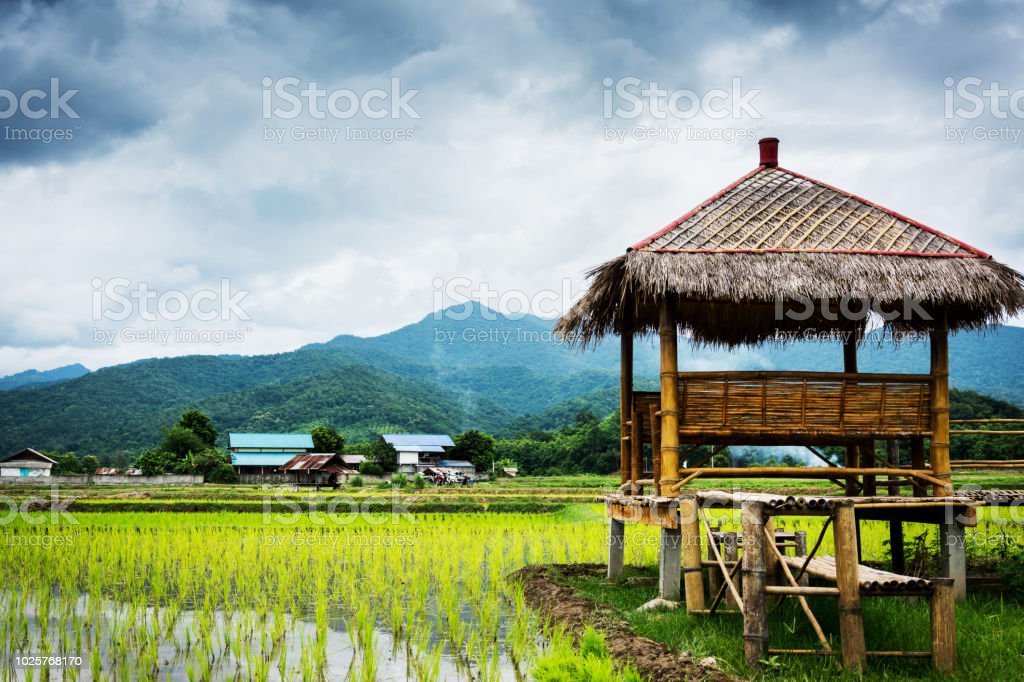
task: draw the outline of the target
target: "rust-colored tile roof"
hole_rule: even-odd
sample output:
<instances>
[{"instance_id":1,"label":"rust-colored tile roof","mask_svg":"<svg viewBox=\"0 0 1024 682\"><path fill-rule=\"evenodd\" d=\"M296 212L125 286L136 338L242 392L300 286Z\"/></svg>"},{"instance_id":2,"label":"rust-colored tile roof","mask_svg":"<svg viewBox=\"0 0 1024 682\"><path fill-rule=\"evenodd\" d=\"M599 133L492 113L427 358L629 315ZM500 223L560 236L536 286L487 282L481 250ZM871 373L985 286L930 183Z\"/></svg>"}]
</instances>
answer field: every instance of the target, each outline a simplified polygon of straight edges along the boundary
<instances>
[{"instance_id":1,"label":"rust-colored tile roof","mask_svg":"<svg viewBox=\"0 0 1024 682\"><path fill-rule=\"evenodd\" d=\"M762 165L657 233L633 246L633 250L669 252L768 252L777 251L969 257L989 257L984 252L886 208L808 177L783 168Z\"/></svg>"},{"instance_id":2,"label":"rust-colored tile roof","mask_svg":"<svg viewBox=\"0 0 1024 682\"><path fill-rule=\"evenodd\" d=\"M332 467L334 469L339 469L340 459L335 453L316 453L314 454L299 454L294 457L281 466L280 471L288 472L289 471L320 470L337 458L336 466Z\"/></svg>"}]
</instances>

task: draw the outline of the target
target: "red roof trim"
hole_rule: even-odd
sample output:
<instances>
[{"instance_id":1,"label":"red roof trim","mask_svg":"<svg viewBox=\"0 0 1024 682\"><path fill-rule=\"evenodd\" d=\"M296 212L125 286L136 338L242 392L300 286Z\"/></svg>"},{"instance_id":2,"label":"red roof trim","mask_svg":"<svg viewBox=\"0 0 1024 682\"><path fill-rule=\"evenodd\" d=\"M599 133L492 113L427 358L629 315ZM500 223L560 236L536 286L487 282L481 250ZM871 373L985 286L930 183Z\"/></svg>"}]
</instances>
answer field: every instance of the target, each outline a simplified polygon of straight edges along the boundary
<instances>
[{"instance_id":1,"label":"red roof trim","mask_svg":"<svg viewBox=\"0 0 1024 682\"><path fill-rule=\"evenodd\" d=\"M722 249L716 250L680 249L645 249L653 252L672 253L765 253L770 252L862 254L867 255L892 255L938 257L975 257L989 259L991 255L973 246L877 203L813 178L782 167L774 167L774 170L782 171L804 180L811 182L878 209L889 215L906 222L922 230L947 240L971 252L970 254L956 254L933 252L919 252L852 250L833 249L827 250L775 249ZM698 211L717 200L734 188L768 167L760 166L723 189L653 235L633 245L629 250L640 250L661 236L682 224Z\"/></svg>"},{"instance_id":2,"label":"red roof trim","mask_svg":"<svg viewBox=\"0 0 1024 682\"><path fill-rule=\"evenodd\" d=\"M978 258L978 254L972 253L909 252L901 251L881 251L838 249L827 250L791 249L775 248L765 249L672 249L658 248L660 249L645 249L645 251L656 253L707 254L726 253L747 253L752 254L775 253L812 253L895 256L922 257Z\"/></svg>"},{"instance_id":3,"label":"red roof trim","mask_svg":"<svg viewBox=\"0 0 1024 682\"><path fill-rule=\"evenodd\" d=\"M752 171L729 185L713 196L703 202L691 210L674 222L665 227L649 237L633 245L629 250L638 250L643 248L661 236L680 225L701 209L720 198L728 192L755 175L761 171L766 170L767 166L759 166Z\"/></svg>"}]
</instances>

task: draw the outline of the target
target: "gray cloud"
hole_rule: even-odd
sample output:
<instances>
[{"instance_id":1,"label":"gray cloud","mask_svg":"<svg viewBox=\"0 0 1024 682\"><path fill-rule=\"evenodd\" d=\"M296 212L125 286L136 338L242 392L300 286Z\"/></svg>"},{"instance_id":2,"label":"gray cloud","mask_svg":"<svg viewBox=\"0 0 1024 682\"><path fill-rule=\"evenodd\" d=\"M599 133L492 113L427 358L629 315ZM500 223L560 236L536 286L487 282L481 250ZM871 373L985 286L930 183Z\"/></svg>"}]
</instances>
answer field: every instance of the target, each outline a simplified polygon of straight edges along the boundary
<instances>
[{"instance_id":1,"label":"gray cloud","mask_svg":"<svg viewBox=\"0 0 1024 682\"><path fill-rule=\"evenodd\" d=\"M463 277L505 291L560 290L564 276L581 286L583 271L661 227L755 165L754 143L686 140L691 132L732 130L781 136L783 164L891 206L1024 268L1024 232L1016 222L1024 203L1017 190L1023 140L946 140L946 128L1005 125L1024 129L1024 120L944 119L944 78L973 75L1017 89L1024 18L1018 6L998 2L694 3L449 3L443 12L419 2L335 3L182 2L167 0L146 4L26 3L0 18L0 87L19 93L59 76L80 115L81 134L71 143L0 142L0 205L4 205L4 296L0 301L0 373L77 361L90 366L185 352L272 352L343 333L376 333L421 318L433 303L433 279ZM200 344L95 343L92 331L121 327L91 318L92 280L114 276L188 294L217 287L222 277L250 293L245 302L253 320L223 325L184 320L194 328L251 328L244 343L224 349ZM393 77L412 90L419 119L263 119L261 81L288 76L332 89L388 89ZM758 119L604 119L602 79L628 77L701 94L739 79L745 90L757 90ZM365 131L409 128L412 141L267 141L266 128L290 131L296 125ZM637 125L680 133L679 140L607 142L605 128ZM15 117L0 126L38 126L52 123Z\"/></svg>"}]
</instances>

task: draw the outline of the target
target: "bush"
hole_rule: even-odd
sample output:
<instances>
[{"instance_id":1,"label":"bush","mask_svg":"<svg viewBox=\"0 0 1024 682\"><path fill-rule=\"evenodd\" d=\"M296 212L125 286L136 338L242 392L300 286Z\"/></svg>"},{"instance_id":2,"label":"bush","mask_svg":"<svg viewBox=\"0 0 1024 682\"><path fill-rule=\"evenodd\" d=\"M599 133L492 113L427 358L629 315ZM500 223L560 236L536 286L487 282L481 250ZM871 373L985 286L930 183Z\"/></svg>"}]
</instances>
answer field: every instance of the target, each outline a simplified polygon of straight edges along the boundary
<instances>
[{"instance_id":1,"label":"bush","mask_svg":"<svg viewBox=\"0 0 1024 682\"><path fill-rule=\"evenodd\" d=\"M427 481L421 474L417 473L412 480L413 487L417 490L421 490L425 488Z\"/></svg>"},{"instance_id":2,"label":"bush","mask_svg":"<svg viewBox=\"0 0 1024 682\"><path fill-rule=\"evenodd\" d=\"M384 472L383 468L377 463L369 461L364 461L359 466L359 471L361 474L368 475L379 476L383 474Z\"/></svg>"},{"instance_id":3,"label":"bush","mask_svg":"<svg viewBox=\"0 0 1024 682\"><path fill-rule=\"evenodd\" d=\"M362 476L358 475L351 478L348 482L352 487L363 487L363 480Z\"/></svg>"},{"instance_id":4,"label":"bush","mask_svg":"<svg viewBox=\"0 0 1024 682\"><path fill-rule=\"evenodd\" d=\"M392 487L404 488L408 483L408 477L403 473L396 473L391 476L390 483Z\"/></svg>"},{"instance_id":5,"label":"bush","mask_svg":"<svg viewBox=\"0 0 1024 682\"><path fill-rule=\"evenodd\" d=\"M221 463L205 474L205 482L211 483L232 484L238 482L238 476L234 469L229 464Z\"/></svg>"}]
</instances>

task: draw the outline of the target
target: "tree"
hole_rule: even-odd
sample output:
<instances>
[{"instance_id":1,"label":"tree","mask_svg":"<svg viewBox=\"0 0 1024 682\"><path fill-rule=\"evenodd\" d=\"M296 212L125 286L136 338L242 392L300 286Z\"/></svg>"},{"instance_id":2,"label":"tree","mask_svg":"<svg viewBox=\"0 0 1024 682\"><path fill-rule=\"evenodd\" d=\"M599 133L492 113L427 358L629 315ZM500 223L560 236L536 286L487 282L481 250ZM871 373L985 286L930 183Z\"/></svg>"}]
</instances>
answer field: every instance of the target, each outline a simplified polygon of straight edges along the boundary
<instances>
[{"instance_id":1,"label":"tree","mask_svg":"<svg viewBox=\"0 0 1024 682\"><path fill-rule=\"evenodd\" d=\"M226 466L230 467L230 455L223 451L212 448L208 448L195 454L190 458L191 472L208 476L212 472Z\"/></svg>"},{"instance_id":2,"label":"tree","mask_svg":"<svg viewBox=\"0 0 1024 682\"><path fill-rule=\"evenodd\" d=\"M193 410L195 409L184 412L179 420L177 425L192 431L207 447L214 447L218 434L210 417L198 410Z\"/></svg>"},{"instance_id":3,"label":"tree","mask_svg":"<svg viewBox=\"0 0 1024 682\"><path fill-rule=\"evenodd\" d=\"M491 435L475 430L470 430L455 437L455 446L448 452L449 458L465 460L470 462L479 469L490 470L495 457L495 439Z\"/></svg>"},{"instance_id":4,"label":"tree","mask_svg":"<svg viewBox=\"0 0 1024 682\"><path fill-rule=\"evenodd\" d=\"M154 449L141 452L135 460L133 466L141 470L144 476L156 476L164 473L169 469L168 454Z\"/></svg>"},{"instance_id":5,"label":"tree","mask_svg":"<svg viewBox=\"0 0 1024 682\"><path fill-rule=\"evenodd\" d=\"M45 453L57 462L52 468L51 475L71 475L83 473L82 469L82 465L77 456L72 452L61 453L53 452Z\"/></svg>"},{"instance_id":6,"label":"tree","mask_svg":"<svg viewBox=\"0 0 1024 682\"><path fill-rule=\"evenodd\" d=\"M210 483L215 483L228 484L237 483L239 479L237 474L230 464L220 463L204 476L204 481Z\"/></svg>"},{"instance_id":7,"label":"tree","mask_svg":"<svg viewBox=\"0 0 1024 682\"><path fill-rule=\"evenodd\" d=\"M314 451L320 453L342 453L344 446L344 437L340 434L332 427L322 424L313 427L310 431L314 446Z\"/></svg>"},{"instance_id":8,"label":"tree","mask_svg":"<svg viewBox=\"0 0 1024 682\"><path fill-rule=\"evenodd\" d=\"M99 467L99 461L94 455L88 455L81 459L81 466L83 473L90 474L94 474Z\"/></svg>"},{"instance_id":9,"label":"tree","mask_svg":"<svg viewBox=\"0 0 1024 682\"><path fill-rule=\"evenodd\" d=\"M206 442L192 430L177 423L172 428L163 430L163 438L160 449L173 455L175 460L182 461L186 459L190 453L198 453L208 448Z\"/></svg>"},{"instance_id":10,"label":"tree","mask_svg":"<svg viewBox=\"0 0 1024 682\"><path fill-rule=\"evenodd\" d=\"M368 461L372 462L381 467L383 471L391 472L397 469L398 461L398 454L396 450L381 437L372 443L366 455Z\"/></svg>"}]
</instances>

